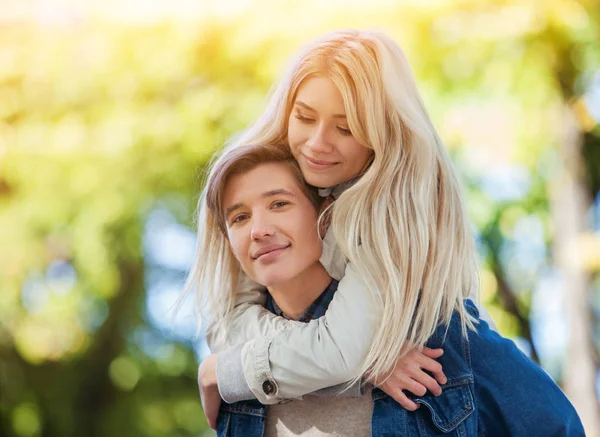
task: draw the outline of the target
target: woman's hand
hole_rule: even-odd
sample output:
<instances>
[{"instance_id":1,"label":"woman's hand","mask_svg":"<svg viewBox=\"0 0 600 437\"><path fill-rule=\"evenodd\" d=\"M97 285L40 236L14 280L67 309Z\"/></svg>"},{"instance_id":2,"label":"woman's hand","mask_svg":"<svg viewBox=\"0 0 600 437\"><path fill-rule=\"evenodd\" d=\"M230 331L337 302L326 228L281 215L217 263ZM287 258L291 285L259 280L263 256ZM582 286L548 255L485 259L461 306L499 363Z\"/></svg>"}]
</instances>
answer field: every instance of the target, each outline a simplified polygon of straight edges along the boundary
<instances>
[{"instance_id":1,"label":"woman's hand","mask_svg":"<svg viewBox=\"0 0 600 437\"><path fill-rule=\"evenodd\" d=\"M441 364L434 360L443 354L443 349L434 349L424 348L422 352L414 349L397 361L396 366L388 376L375 381L375 385L397 401L401 405L406 409L410 411L416 410L419 406L407 397L403 390L406 390L418 396L423 396L428 390L437 397L443 392L439 384L446 384L447 379L442 370ZM425 372L429 371L434 377Z\"/></svg>"},{"instance_id":2,"label":"woman's hand","mask_svg":"<svg viewBox=\"0 0 600 437\"><path fill-rule=\"evenodd\" d=\"M217 355L213 354L205 358L200 365L198 371L198 381L202 406L209 425L212 429L216 429L221 399L218 389L216 374L216 363Z\"/></svg>"}]
</instances>

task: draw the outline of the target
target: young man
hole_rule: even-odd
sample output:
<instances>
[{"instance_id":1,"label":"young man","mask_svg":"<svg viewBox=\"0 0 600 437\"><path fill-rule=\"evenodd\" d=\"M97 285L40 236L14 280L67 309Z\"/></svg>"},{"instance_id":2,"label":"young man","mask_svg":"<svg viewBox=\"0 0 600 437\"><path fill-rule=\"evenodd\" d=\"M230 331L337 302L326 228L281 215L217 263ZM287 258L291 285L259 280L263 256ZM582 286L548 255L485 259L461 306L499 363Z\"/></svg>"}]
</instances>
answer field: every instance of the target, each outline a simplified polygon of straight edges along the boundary
<instances>
[{"instance_id":1,"label":"young man","mask_svg":"<svg viewBox=\"0 0 600 437\"><path fill-rule=\"evenodd\" d=\"M322 250L317 226L319 198L315 190L305 184L293 161L263 163L246 172L232 175L226 182L222 197L222 209L231 250L244 272L254 281L265 286L268 291L266 309L290 320L307 322L324 314L337 288L338 281L331 277L320 262ZM354 397L326 397L308 396L304 400L269 406L264 428L264 436L293 436L309 432L313 435L369 436L373 403L370 396ZM253 416L243 414L253 404L241 402L230 405L224 404L219 417L219 435L226 434L223 428L232 427L232 420L248 436L253 435L252 430L259 431L256 435L263 435L253 424ZM254 409L264 414L265 407L254 405Z\"/></svg>"}]
</instances>

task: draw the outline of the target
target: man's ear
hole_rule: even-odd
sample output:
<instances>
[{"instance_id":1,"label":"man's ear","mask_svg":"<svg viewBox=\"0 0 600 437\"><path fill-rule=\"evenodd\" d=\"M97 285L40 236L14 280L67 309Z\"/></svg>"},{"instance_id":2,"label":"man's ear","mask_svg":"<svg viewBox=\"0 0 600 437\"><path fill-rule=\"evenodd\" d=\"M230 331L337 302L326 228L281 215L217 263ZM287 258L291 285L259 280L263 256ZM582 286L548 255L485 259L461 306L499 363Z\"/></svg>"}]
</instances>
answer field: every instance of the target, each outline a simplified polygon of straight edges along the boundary
<instances>
[{"instance_id":1,"label":"man's ear","mask_svg":"<svg viewBox=\"0 0 600 437\"><path fill-rule=\"evenodd\" d=\"M227 241L227 245L229 250L232 255L238 262L240 261L233 249L233 247L227 234L225 234L225 237Z\"/></svg>"}]
</instances>

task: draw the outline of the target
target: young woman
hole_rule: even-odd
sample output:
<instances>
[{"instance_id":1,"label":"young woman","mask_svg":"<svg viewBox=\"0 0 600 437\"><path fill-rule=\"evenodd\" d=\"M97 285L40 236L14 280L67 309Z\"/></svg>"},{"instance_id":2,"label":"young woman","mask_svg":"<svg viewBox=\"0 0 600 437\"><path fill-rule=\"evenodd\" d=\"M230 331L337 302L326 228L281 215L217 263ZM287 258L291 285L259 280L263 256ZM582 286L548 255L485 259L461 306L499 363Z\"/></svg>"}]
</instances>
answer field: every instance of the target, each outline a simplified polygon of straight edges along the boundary
<instances>
[{"instance_id":1,"label":"young woman","mask_svg":"<svg viewBox=\"0 0 600 437\"><path fill-rule=\"evenodd\" d=\"M413 399L424 407L414 412L407 411L380 390L365 388L369 397L326 397L308 396L301 400L267 407L255 401L243 401L221 405L217 427L218 437L325 436L367 437L420 435L484 436L583 436L581 424L573 408L564 395L543 370L523 355L513 343L501 337L478 319L478 311L470 299L462 303L475 321L475 329L463 334L459 314L455 311L449 324L439 326L428 341L428 346L443 347L445 352L441 358L448 380L441 395L425 394ZM298 165L287 148L259 144L237 147L226 152L216 164L207 182L205 206L220 231L213 235L213 241L230 249L222 254L221 262L238 268L269 291L265 307L282 318L307 323L325 314L337 291L338 282L330 276L319 261L322 250L317 228L318 200L314 189L305 183ZM213 308L227 313L225 295L213 302Z\"/></svg>"},{"instance_id":2,"label":"young woman","mask_svg":"<svg viewBox=\"0 0 600 437\"><path fill-rule=\"evenodd\" d=\"M208 335L210 347L219 353L216 366L219 391L226 402L255 398L266 404L299 397L319 389L364 377L380 385L392 398L413 409L417 407L401 391L405 389L421 395L433 383L420 379L422 374L414 365L404 370L403 359L415 348L422 348L440 325L448 325L455 313L463 334L473 327L474 317L463 304L465 298L477 296L477 270L474 245L452 164L424 108L407 63L399 47L383 33L350 30L328 34L304 48L272 94L271 101L263 116L229 148L251 143L280 144L291 149L308 183L325 189L320 194L332 196L331 225L324 238L323 262L333 277L342 281L325 317L301 325L278 317L263 309L264 290L239 273L239 267L220 261L229 247L213 237L220 229L204 208L199 218L199 243L198 258L187 285L198 286L199 296L208 296L209 303L225 299L224 305L213 305ZM203 391L207 394L214 385L214 361L208 360L201 374ZM209 402L206 414L217 416Z\"/></svg>"}]
</instances>

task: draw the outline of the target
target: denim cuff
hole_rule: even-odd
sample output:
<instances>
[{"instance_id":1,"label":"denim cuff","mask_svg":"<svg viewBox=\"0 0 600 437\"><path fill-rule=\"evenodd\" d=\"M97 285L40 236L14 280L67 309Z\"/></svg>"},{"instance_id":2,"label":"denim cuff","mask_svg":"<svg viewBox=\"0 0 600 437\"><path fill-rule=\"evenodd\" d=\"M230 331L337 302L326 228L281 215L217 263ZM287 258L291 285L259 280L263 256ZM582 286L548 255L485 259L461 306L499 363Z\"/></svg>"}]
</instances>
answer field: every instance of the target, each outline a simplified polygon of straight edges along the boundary
<instances>
[{"instance_id":1,"label":"denim cuff","mask_svg":"<svg viewBox=\"0 0 600 437\"><path fill-rule=\"evenodd\" d=\"M222 399L227 403L232 403L244 400L253 399L254 396L246 381L242 364L242 349L245 344L240 344L226 350L217 355L216 372L219 393Z\"/></svg>"}]
</instances>

